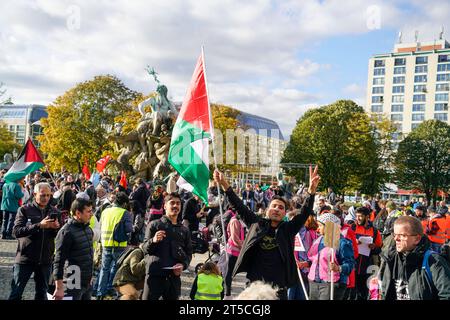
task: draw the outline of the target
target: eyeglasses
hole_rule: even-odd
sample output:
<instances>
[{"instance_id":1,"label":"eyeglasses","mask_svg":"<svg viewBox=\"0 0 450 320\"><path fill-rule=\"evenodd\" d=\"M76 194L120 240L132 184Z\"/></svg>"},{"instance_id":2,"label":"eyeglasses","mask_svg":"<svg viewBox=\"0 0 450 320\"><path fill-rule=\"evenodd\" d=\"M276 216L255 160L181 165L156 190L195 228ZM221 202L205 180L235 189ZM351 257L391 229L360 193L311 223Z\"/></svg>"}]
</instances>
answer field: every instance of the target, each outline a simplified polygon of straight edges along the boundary
<instances>
[{"instance_id":1,"label":"eyeglasses","mask_svg":"<svg viewBox=\"0 0 450 320\"><path fill-rule=\"evenodd\" d=\"M402 240L406 240L409 237L413 236L417 236L417 234L407 235L409 234L397 234L393 233L393 237L395 238L398 237Z\"/></svg>"}]
</instances>

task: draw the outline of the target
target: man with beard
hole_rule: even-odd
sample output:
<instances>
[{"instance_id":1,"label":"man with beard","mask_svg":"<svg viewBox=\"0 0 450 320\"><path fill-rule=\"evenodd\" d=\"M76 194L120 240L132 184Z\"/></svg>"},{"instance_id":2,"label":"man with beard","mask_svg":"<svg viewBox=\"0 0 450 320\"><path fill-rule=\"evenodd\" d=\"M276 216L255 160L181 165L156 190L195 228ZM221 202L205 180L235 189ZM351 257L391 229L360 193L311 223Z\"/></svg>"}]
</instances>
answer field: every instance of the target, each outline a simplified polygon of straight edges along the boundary
<instances>
[{"instance_id":1,"label":"man with beard","mask_svg":"<svg viewBox=\"0 0 450 320\"><path fill-rule=\"evenodd\" d=\"M380 253L382 245L381 233L373 226L369 219L371 211L366 207L360 207L356 209L356 217L357 223L352 226L353 231L355 231L356 237L360 246L363 243L361 237L367 238L368 237L372 238L372 242L368 246L370 250L368 255L363 254L360 249L356 264L356 277L357 299L360 300L368 300L368 290L367 281L370 274L367 272L372 260L372 256Z\"/></svg>"},{"instance_id":2,"label":"man with beard","mask_svg":"<svg viewBox=\"0 0 450 320\"><path fill-rule=\"evenodd\" d=\"M180 276L183 270L187 269L192 258L192 247L189 229L178 222L178 216L180 212L181 204L181 200L179 194L172 193L165 196L164 207L166 213L160 219L152 221L147 228L143 248L145 254L147 269L143 295L142 300L157 300L161 297L165 300L178 300L181 293L181 281Z\"/></svg>"}]
</instances>

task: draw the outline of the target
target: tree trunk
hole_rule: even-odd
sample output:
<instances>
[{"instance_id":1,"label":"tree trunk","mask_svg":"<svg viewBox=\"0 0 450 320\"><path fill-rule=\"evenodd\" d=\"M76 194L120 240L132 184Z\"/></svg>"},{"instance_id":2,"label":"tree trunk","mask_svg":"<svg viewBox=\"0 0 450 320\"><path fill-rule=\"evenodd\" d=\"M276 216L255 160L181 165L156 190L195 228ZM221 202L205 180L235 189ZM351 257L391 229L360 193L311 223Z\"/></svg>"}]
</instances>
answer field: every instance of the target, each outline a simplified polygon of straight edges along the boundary
<instances>
[{"instance_id":1,"label":"tree trunk","mask_svg":"<svg viewBox=\"0 0 450 320\"><path fill-rule=\"evenodd\" d=\"M427 201L427 202L428 207L431 203L432 196L430 191L428 190L426 190L425 193Z\"/></svg>"}]
</instances>

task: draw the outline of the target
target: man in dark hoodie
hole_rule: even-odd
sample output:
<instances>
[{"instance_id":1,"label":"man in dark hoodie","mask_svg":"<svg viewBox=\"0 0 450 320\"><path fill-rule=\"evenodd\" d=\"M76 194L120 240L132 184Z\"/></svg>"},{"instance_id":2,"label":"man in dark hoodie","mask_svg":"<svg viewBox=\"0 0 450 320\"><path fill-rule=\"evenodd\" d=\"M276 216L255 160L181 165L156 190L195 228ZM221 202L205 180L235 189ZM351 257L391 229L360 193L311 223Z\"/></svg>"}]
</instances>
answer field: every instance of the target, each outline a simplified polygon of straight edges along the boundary
<instances>
[{"instance_id":1,"label":"man in dark hoodie","mask_svg":"<svg viewBox=\"0 0 450 320\"><path fill-rule=\"evenodd\" d=\"M59 213L55 208L50 206L49 203L52 196L50 184L46 183L37 183L34 189L34 199L32 203L19 208L15 221L13 229L13 234L18 240L18 247L13 270L13 280L11 286L10 300L21 300L23 292L32 273L34 273L35 289L35 300L47 300L47 293L52 261L55 247L54 240L60 227Z\"/></svg>"},{"instance_id":2,"label":"man in dark hoodie","mask_svg":"<svg viewBox=\"0 0 450 320\"><path fill-rule=\"evenodd\" d=\"M314 196L320 179L317 165L314 171L310 168L309 196L305 200L299 214L287 222L283 221L286 215L287 205L286 200L278 196L272 197L267 210L268 219L258 216L247 207L236 195L220 171L216 170L214 174L214 179L224 189L230 204L237 212L245 224L249 227L249 231L244 241L233 272L233 277L239 272L247 272L247 278L252 282L260 280L271 283L278 287L278 297L287 301L287 288L296 286L299 282L296 263L294 256L294 238L313 211Z\"/></svg>"},{"instance_id":3,"label":"man in dark hoodie","mask_svg":"<svg viewBox=\"0 0 450 320\"><path fill-rule=\"evenodd\" d=\"M437 253L430 251L430 243L428 239L424 234L420 220L414 217L408 216L402 216L395 220L394 226L393 239L396 241L391 246L384 248L381 255L382 261L379 277L381 281L381 296L383 300L450 300L450 267L448 261L443 257Z\"/></svg>"}]
</instances>

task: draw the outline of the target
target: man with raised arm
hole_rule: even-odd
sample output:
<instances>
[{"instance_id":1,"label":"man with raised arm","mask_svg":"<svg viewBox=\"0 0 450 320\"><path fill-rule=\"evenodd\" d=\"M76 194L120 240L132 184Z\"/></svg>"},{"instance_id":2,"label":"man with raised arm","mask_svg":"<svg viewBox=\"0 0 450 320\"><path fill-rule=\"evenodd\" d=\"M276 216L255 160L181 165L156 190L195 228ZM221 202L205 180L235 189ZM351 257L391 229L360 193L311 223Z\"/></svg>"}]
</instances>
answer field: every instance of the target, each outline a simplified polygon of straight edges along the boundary
<instances>
[{"instance_id":1,"label":"man with raised arm","mask_svg":"<svg viewBox=\"0 0 450 320\"><path fill-rule=\"evenodd\" d=\"M287 288L296 286L299 282L294 255L294 238L313 211L314 197L320 178L318 173L317 165L313 171L310 166L310 179L308 193L299 214L289 221L284 221L287 209L287 201L282 197L274 196L268 206L265 218L260 217L251 211L234 192L220 171L214 170L214 180L224 189L230 203L249 229L241 250L233 272L233 277L239 272L247 272L247 277L250 282L261 280L270 283L278 288L278 297L283 300L287 300Z\"/></svg>"}]
</instances>

